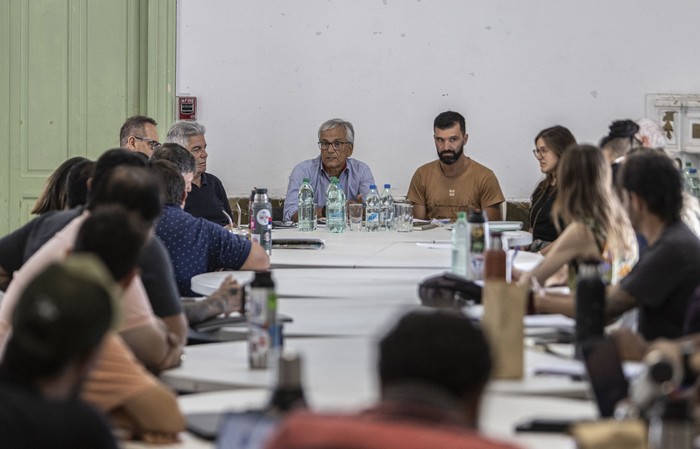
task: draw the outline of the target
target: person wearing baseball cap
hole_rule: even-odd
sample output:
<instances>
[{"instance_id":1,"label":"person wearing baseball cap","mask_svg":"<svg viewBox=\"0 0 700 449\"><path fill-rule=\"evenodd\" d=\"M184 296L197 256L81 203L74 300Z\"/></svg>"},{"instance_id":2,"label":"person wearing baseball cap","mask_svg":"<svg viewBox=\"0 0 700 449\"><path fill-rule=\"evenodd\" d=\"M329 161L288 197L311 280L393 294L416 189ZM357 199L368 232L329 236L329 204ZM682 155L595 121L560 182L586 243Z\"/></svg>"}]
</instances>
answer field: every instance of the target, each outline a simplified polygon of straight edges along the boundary
<instances>
[{"instance_id":1,"label":"person wearing baseball cap","mask_svg":"<svg viewBox=\"0 0 700 449\"><path fill-rule=\"evenodd\" d=\"M5 447L116 448L116 443L104 417L77 397L83 382L95 361L107 332L114 328L120 314L117 301L119 289L98 258L89 254L75 254L61 262L48 265L25 289L12 314L12 333L0 366L0 434Z\"/></svg>"}]
</instances>

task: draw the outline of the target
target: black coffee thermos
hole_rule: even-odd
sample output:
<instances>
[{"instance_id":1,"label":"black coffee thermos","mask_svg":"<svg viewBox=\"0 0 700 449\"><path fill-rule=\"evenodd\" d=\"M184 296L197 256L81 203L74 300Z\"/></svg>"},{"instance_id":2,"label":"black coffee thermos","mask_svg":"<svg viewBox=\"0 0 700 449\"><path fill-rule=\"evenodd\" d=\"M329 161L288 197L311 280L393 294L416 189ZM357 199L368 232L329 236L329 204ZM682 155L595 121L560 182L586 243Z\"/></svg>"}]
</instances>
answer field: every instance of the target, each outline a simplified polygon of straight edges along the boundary
<instances>
[{"instance_id":1,"label":"black coffee thermos","mask_svg":"<svg viewBox=\"0 0 700 449\"><path fill-rule=\"evenodd\" d=\"M602 337L604 333L605 317L605 285L601 278L599 271L599 260L583 260L578 262L578 271L576 291L576 308L575 312L576 328L575 339L578 349L582 343L592 339Z\"/></svg>"}]
</instances>

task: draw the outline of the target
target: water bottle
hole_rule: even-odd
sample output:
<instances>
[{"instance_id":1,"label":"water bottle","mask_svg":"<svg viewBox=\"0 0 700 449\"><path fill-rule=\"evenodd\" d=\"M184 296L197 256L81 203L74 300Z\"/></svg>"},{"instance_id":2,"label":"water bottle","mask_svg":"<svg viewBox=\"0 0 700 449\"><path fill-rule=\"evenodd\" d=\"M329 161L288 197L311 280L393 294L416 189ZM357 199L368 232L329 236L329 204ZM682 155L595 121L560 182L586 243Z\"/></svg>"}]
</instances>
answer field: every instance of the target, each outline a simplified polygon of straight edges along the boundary
<instances>
[{"instance_id":1,"label":"water bottle","mask_svg":"<svg viewBox=\"0 0 700 449\"><path fill-rule=\"evenodd\" d=\"M380 224L381 200L377 190L376 185L372 184L365 200L366 202L366 228L370 231L375 231L379 230Z\"/></svg>"},{"instance_id":2,"label":"water bottle","mask_svg":"<svg viewBox=\"0 0 700 449\"><path fill-rule=\"evenodd\" d=\"M251 369L263 369L268 367L268 359L278 353L281 349L282 342L281 327L277 319L277 299L274 282L269 271L257 272L249 287L246 315L249 329L248 338L248 347L249 365Z\"/></svg>"},{"instance_id":3,"label":"water bottle","mask_svg":"<svg viewBox=\"0 0 700 449\"><path fill-rule=\"evenodd\" d=\"M580 357L580 346L585 342L592 339L602 337L604 333L605 317L605 285L600 275L598 260L581 260L578 264L578 270L575 299L575 317L576 325L575 338L577 353Z\"/></svg>"},{"instance_id":4,"label":"water bottle","mask_svg":"<svg viewBox=\"0 0 700 449\"><path fill-rule=\"evenodd\" d=\"M700 179L698 178L697 169L693 167L691 162L688 161L683 171L684 189L690 194L696 197L696 198L700 198Z\"/></svg>"},{"instance_id":5,"label":"water bottle","mask_svg":"<svg viewBox=\"0 0 700 449\"><path fill-rule=\"evenodd\" d=\"M384 184L384 189L382 193L381 200L380 228L388 230L392 230L394 223L394 200L393 196L391 192L391 184Z\"/></svg>"},{"instance_id":6,"label":"water bottle","mask_svg":"<svg viewBox=\"0 0 700 449\"><path fill-rule=\"evenodd\" d=\"M309 178L303 178L303 182L298 193L298 229L301 231L314 231L316 228L317 215L316 217L316 206L314 202L314 192L310 182Z\"/></svg>"},{"instance_id":7,"label":"water bottle","mask_svg":"<svg viewBox=\"0 0 700 449\"><path fill-rule=\"evenodd\" d=\"M272 393L270 401L266 410L276 413L284 413L297 408L306 408L307 405L302 384L302 360L298 354L280 354L277 361L277 381Z\"/></svg>"},{"instance_id":8,"label":"water bottle","mask_svg":"<svg viewBox=\"0 0 700 449\"><path fill-rule=\"evenodd\" d=\"M670 398L665 398L656 404L649 420L648 435L648 449L693 449L694 428L692 408L692 404L685 398L672 399Z\"/></svg>"},{"instance_id":9,"label":"water bottle","mask_svg":"<svg viewBox=\"0 0 700 449\"><path fill-rule=\"evenodd\" d=\"M487 239L488 233L488 224L482 211L478 209L472 209L468 216L468 232L469 236L468 257L469 264L468 265L467 278L472 281L479 280L483 280L484 253L488 247Z\"/></svg>"},{"instance_id":10,"label":"water bottle","mask_svg":"<svg viewBox=\"0 0 700 449\"><path fill-rule=\"evenodd\" d=\"M340 186L337 177L332 177L326 193L326 208L327 230L334 233L343 233L346 227L346 200L344 192Z\"/></svg>"},{"instance_id":11,"label":"water bottle","mask_svg":"<svg viewBox=\"0 0 700 449\"><path fill-rule=\"evenodd\" d=\"M506 280L506 253L503 248L502 235L500 232L493 232L490 237L490 247L485 251L484 258L484 279L487 280L489 279Z\"/></svg>"},{"instance_id":12,"label":"water bottle","mask_svg":"<svg viewBox=\"0 0 700 449\"><path fill-rule=\"evenodd\" d=\"M468 257L469 235L468 232L467 213L463 211L459 211L457 219L452 230L452 256L451 269L452 273L465 277L467 277Z\"/></svg>"},{"instance_id":13,"label":"water bottle","mask_svg":"<svg viewBox=\"0 0 700 449\"><path fill-rule=\"evenodd\" d=\"M249 237L253 232L255 228L255 223L253 211L253 206L255 194L257 188L253 188L250 195L249 200L248 207L249 229Z\"/></svg>"},{"instance_id":14,"label":"water bottle","mask_svg":"<svg viewBox=\"0 0 700 449\"><path fill-rule=\"evenodd\" d=\"M254 227L251 231L251 236L252 240L258 242L268 254L271 254L272 242L271 234L272 220L272 206L268 198L266 188L256 188L252 208L252 220Z\"/></svg>"}]
</instances>

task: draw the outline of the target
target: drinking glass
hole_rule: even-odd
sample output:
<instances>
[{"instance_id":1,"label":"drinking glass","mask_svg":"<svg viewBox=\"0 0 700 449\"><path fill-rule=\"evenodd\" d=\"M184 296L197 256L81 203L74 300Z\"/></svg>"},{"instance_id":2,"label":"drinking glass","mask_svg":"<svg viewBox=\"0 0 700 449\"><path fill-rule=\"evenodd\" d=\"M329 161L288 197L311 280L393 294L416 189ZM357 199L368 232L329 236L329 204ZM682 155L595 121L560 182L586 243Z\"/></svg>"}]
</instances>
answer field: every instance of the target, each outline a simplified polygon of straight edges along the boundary
<instances>
[{"instance_id":1,"label":"drinking glass","mask_svg":"<svg viewBox=\"0 0 700 449\"><path fill-rule=\"evenodd\" d=\"M405 203L396 203L395 206L395 230L399 232L412 232L413 226L413 205Z\"/></svg>"},{"instance_id":2,"label":"drinking glass","mask_svg":"<svg viewBox=\"0 0 700 449\"><path fill-rule=\"evenodd\" d=\"M363 204L359 203L348 203L350 226L350 231L362 231L363 211Z\"/></svg>"}]
</instances>

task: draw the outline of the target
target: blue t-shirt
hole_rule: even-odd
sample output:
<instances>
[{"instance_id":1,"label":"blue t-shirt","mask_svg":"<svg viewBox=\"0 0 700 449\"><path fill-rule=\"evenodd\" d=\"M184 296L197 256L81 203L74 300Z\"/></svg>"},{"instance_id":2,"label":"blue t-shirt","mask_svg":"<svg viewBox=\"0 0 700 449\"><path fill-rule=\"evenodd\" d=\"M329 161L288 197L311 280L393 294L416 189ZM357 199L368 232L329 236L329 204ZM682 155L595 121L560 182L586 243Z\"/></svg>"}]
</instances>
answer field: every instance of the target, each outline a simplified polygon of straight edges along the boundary
<instances>
[{"instance_id":1,"label":"blue t-shirt","mask_svg":"<svg viewBox=\"0 0 700 449\"><path fill-rule=\"evenodd\" d=\"M182 296L197 296L191 289L191 278L196 275L221 269L240 269L250 253L251 247L251 242L231 233L222 227L202 218L194 217L177 206L173 205L166 205L156 227L155 233L161 240L168 250L172 261L177 285Z\"/></svg>"}]
</instances>

